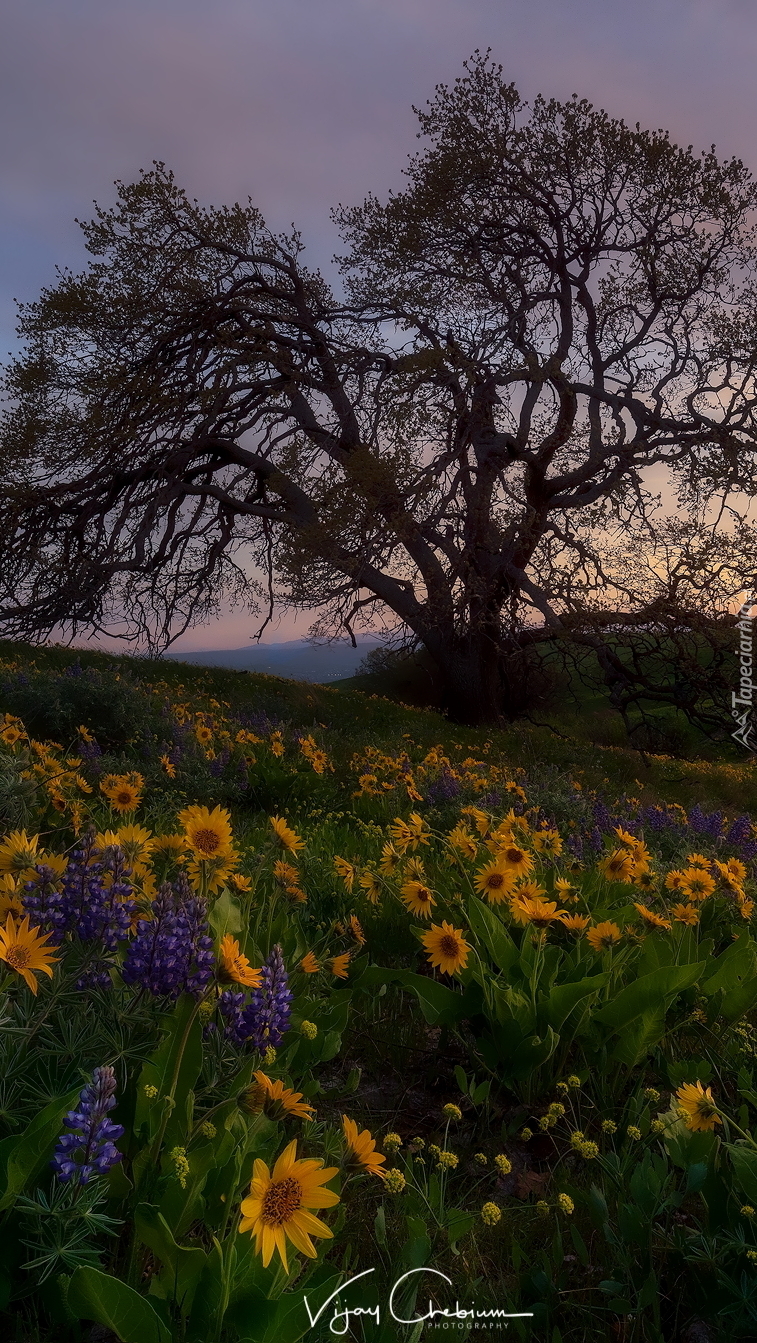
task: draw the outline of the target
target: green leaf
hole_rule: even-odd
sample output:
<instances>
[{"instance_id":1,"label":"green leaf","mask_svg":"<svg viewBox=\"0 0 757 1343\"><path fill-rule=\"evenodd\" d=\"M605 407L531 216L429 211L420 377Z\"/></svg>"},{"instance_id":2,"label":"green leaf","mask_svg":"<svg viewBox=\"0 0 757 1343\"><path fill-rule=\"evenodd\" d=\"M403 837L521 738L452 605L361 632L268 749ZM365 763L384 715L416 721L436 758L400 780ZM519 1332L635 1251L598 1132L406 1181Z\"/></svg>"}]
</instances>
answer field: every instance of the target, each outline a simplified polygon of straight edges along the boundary
<instances>
[{"instance_id":1,"label":"green leaf","mask_svg":"<svg viewBox=\"0 0 757 1343\"><path fill-rule=\"evenodd\" d=\"M737 1143L727 1147L736 1183L752 1204L757 1206L757 1152L745 1144Z\"/></svg>"},{"instance_id":2,"label":"green leaf","mask_svg":"<svg viewBox=\"0 0 757 1343\"><path fill-rule=\"evenodd\" d=\"M454 1069L454 1075L459 1088L463 1095L468 1095L468 1081L467 1076L464 1070L460 1065L456 1065Z\"/></svg>"},{"instance_id":3,"label":"green leaf","mask_svg":"<svg viewBox=\"0 0 757 1343\"><path fill-rule=\"evenodd\" d=\"M242 913L240 903L231 893L228 887L224 887L209 913L208 921L219 943L225 935L235 936L242 931Z\"/></svg>"},{"instance_id":4,"label":"green leaf","mask_svg":"<svg viewBox=\"0 0 757 1343\"><path fill-rule=\"evenodd\" d=\"M692 965L678 966L663 966L635 980L621 989L614 999L595 1014L594 1020L609 1028L610 1033L616 1033L627 1028L630 1023L647 1013L668 1005L677 994L697 983L706 968L706 962L700 962Z\"/></svg>"},{"instance_id":5,"label":"green leaf","mask_svg":"<svg viewBox=\"0 0 757 1343\"><path fill-rule=\"evenodd\" d=\"M0 1211L9 1208L27 1185L35 1183L51 1156L54 1146L63 1126L64 1118L79 1097L81 1087L77 1087L63 1097L50 1102L30 1123L21 1135L8 1140L7 1163L3 1194L0 1200Z\"/></svg>"},{"instance_id":6,"label":"green leaf","mask_svg":"<svg viewBox=\"0 0 757 1343\"><path fill-rule=\"evenodd\" d=\"M416 994L424 1019L431 1025L447 1025L472 1014L476 1010L478 995L471 985L462 993L425 976L410 971L370 967L361 976L361 987L386 982L397 982Z\"/></svg>"},{"instance_id":7,"label":"green leaf","mask_svg":"<svg viewBox=\"0 0 757 1343\"><path fill-rule=\"evenodd\" d=\"M167 1222L156 1206L141 1203L134 1211L136 1235L158 1258L166 1271L161 1275L167 1296L176 1300L183 1313L189 1313L196 1286L207 1263L207 1254L200 1248L189 1248L178 1245Z\"/></svg>"},{"instance_id":8,"label":"green leaf","mask_svg":"<svg viewBox=\"0 0 757 1343\"><path fill-rule=\"evenodd\" d=\"M559 1032L570 1015L580 1003L598 994L609 978L608 971L552 988L547 999L540 1009L539 1016L548 1025Z\"/></svg>"},{"instance_id":9,"label":"green leaf","mask_svg":"<svg viewBox=\"0 0 757 1343\"><path fill-rule=\"evenodd\" d=\"M192 1099L192 1090L199 1076L202 1064L202 1048L201 1027L197 1013L197 1002L186 993L179 1000L167 1024L166 1034L157 1049L144 1065L139 1078L134 1124L135 1136L146 1126L151 1139L156 1136L160 1126L165 1098L169 1095L175 1076L176 1080L171 1116L166 1127L165 1144L180 1144L189 1122ZM145 1087L157 1088L157 1097L150 1101L145 1092Z\"/></svg>"},{"instance_id":10,"label":"green leaf","mask_svg":"<svg viewBox=\"0 0 757 1343\"><path fill-rule=\"evenodd\" d=\"M466 911L469 924L481 943L485 946L498 970L506 975L519 959L519 950L499 916L488 906L476 897L471 897Z\"/></svg>"},{"instance_id":11,"label":"green leaf","mask_svg":"<svg viewBox=\"0 0 757 1343\"><path fill-rule=\"evenodd\" d=\"M124 1343L171 1343L171 1334L147 1299L120 1280L91 1267L81 1266L75 1270L68 1287L67 1300L68 1308L76 1319L92 1321L109 1329Z\"/></svg>"}]
</instances>

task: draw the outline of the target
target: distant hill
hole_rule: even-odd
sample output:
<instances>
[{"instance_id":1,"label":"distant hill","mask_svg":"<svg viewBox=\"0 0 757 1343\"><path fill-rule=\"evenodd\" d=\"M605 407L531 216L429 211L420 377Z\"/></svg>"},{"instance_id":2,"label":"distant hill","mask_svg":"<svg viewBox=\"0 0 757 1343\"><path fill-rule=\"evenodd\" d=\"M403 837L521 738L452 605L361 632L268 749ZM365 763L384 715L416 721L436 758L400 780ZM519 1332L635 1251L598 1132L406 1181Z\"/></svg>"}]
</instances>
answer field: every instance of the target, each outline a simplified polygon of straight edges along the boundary
<instances>
[{"instance_id":1,"label":"distant hill","mask_svg":"<svg viewBox=\"0 0 757 1343\"><path fill-rule=\"evenodd\" d=\"M364 639L354 649L346 640L324 645L313 645L303 640L257 645L231 650L204 650L168 653L163 655L175 661L271 674L287 678L315 683L324 683L353 676L368 651L380 645L380 641Z\"/></svg>"}]
</instances>

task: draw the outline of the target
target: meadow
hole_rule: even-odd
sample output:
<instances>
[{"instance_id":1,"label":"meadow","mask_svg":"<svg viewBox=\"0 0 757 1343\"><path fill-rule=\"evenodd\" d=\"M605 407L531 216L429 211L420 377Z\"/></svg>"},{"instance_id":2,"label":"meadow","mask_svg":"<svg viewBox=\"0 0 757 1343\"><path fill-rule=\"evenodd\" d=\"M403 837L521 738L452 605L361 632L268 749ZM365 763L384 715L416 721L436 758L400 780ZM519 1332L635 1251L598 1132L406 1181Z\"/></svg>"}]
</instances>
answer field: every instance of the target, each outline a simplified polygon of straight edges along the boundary
<instances>
[{"instance_id":1,"label":"meadow","mask_svg":"<svg viewBox=\"0 0 757 1343\"><path fill-rule=\"evenodd\" d=\"M338 1335L370 1343L436 1339L439 1327L476 1339L507 1335L527 1340L712 1340L757 1337L757 999L755 773L751 762L729 749L703 760L637 752L601 731L519 723L487 733L364 691L139 659L0 643L0 1335L13 1343L318 1343Z\"/></svg>"}]
</instances>

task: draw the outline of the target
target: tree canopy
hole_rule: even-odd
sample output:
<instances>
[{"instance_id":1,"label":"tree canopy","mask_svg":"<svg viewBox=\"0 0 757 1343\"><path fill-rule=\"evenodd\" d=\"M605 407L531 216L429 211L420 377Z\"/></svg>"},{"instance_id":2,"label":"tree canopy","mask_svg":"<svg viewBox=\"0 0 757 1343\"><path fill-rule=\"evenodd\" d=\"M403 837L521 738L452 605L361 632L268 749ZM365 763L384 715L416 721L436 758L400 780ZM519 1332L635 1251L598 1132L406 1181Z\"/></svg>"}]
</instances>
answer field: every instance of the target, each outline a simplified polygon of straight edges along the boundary
<instances>
[{"instance_id":1,"label":"tree canopy","mask_svg":"<svg viewBox=\"0 0 757 1343\"><path fill-rule=\"evenodd\" d=\"M468 722L490 722L502 713L529 648L593 659L621 712L666 700L712 730L722 723L728 672L720 634L727 598L755 581L757 538L748 513L755 486L757 431L754 181L742 163L676 146L665 132L629 127L581 99L524 101L487 55L476 53L452 87L441 85L418 116L425 147L410 160L404 190L333 212L344 243L337 285L305 265L300 234L273 234L253 204L208 209L189 199L162 163L118 190L117 204L82 225L92 262L82 275L65 274L20 313L25 350L5 372L8 403L0 445L5 483L0 501L0 620L6 632L32 638L122 621L124 632L159 644L211 611L225 591L271 611L277 600L320 609L318 630L350 630L378 621L425 648L440 673L450 714Z\"/></svg>"}]
</instances>

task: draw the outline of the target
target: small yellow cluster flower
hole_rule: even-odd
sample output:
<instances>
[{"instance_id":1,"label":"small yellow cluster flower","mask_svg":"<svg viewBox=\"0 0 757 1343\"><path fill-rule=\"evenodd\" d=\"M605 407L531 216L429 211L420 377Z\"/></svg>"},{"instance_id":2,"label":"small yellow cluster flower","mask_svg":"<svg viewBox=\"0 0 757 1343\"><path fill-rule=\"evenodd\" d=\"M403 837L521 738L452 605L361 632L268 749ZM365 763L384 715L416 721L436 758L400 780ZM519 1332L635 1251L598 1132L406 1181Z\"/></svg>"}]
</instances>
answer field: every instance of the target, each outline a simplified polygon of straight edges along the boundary
<instances>
[{"instance_id":1,"label":"small yellow cluster flower","mask_svg":"<svg viewBox=\"0 0 757 1343\"><path fill-rule=\"evenodd\" d=\"M751 1205L743 1205L740 1209L740 1214L745 1217L752 1218L756 1215L755 1208Z\"/></svg>"},{"instance_id":2,"label":"small yellow cluster flower","mask_svg":"<svg viewBox=\"0 0 757 1343\"><path fill-rule=\"evenodd\" d=\"M659 1135L665 1132L665 1124L663 1120L659 1119L654 1119L650 1125L650 1132L656 1135Z\"/></svg>"},{"instance_id":3,"label":"small yellow cluster flower","mask_svg":"<svg viewBox=\"0 0 757 1343\"><path fill-rule=\"evenodd\" d=\"M199 1004L198 1014L201 1021L208 1021L215 1011L215 1004L209 999L205 999Z\"/></svg>"},{"instance_id":4,"label":"small yellow cluster flower","mask_svg":"<svg viewBox=\"0 0 757 1343\"><path fill-rule=\"evenodd\" d=\"M574 1212L574 1204L570 1196L565 1193L559 1193L557 1196L557 1202L560 1209L564 1214L569 1215Z\"/></svg>"},{"instance_id":5,"label":"small yellow cluster flower","mask_svg":"<svg viewBox=\"0 0 757 1343\"><path fill-rule=\"evenodd\" d=\"M445 1118L449 1120L459 1121L462 1117L462 1111L455 1103L446 1103L443 1108L442 1113Z\"/></svg>"},{"instance_id":6,"label":"small yellow cluster flower","mask_svg":"<svg viewBox=\"0 0 757 1343\"><path fill-rule=\"evenodd\" d=\"M158 1089L156 1086L149 1084L145 1084L144 1089L143 1087L145 1097L149 1100L155 1099L158 1095Z\"/></svg>"},{"instance_id":7,"label":"small yellow cluster flower","mask_svg":"<svg viewBox=\"0 0 757 1343\"><path fill-rule=\"evenodd\" d=\"M402 1145L402 1140L399 1134L391 1132L384 1136L383 1141L383 1147L385 1151L392 1153L397 1152Z\"/></svg>"},{"instance_id":8,"label":"small yellow cluster flower","mask_svg":"<svg viewBox=\"0 0 757 1343\"><path fill-rule=\"evenodd\" d=\"M459 1157L454 1153L448 1150L441 1150L437 1158L437 1165L442 1169L453 1169L457 1167L459 1163Z\"/></svg>"},{"instance_id":9,"label":"small yellow cluster flower","mask_svg":"<svg viewBox=\"0 0 757 1343\"><path fill-rule=\"evenodd\" d=\"M318 1028L316 1024L307 1020L306 1020L301 1023L300 1032L307 1040L314 1040L318 1034Z\"/></svg>"},{"instance_id":10,"label":"small yellow cluster flower","mask_svg":"<svg viewBox=\"0 0 757 1343\"><path fill-rule=\"evenodd\" d=\"M533 1137L533 1133L531 1129L525 1126L521 1131L519 1135L522 1142L527 1142Z\"/></svg>"},{"instance_id":11,"label":"small yellow cluster flower","mask_svg":"<svg viewBox=\"0 0 757 1343\"><path fill-rule=\"evenodd\" d=\"M550 1208L548 1202L545 1200L540 1200L535 1204L537 1215L543 1218L549 1217L550 1213Z\"/></svg>"},{"instance_id":12,"label":"small yellow cluster flower","mask_svg":"<svg viewBox=\"0 0 757 1343\"><path fill-rule=\"evenodd\" d=\"M617 1131L617 1125L614 1121L607 1119L602 1121L601 1128L604 1133L613 1134Z\"/></svg>"},{"instance_id":13,"label":"small yellow cluster flower","mask_svg":"<svg viewBox=\"0 0 757 1343\"><path fill-rule=\"evenodd\" d=\"M501 1210L498 1205L493 1202L486 1202L481 1209L481 1217L485 1224L489 1226L494 1226L501 1220L502 1214Z\"/></svg>"},{"instance_id":14,"label":"small yellow cluster flower","mask_svg":"<svg viewBox=\"0 0 757 1343\"><path fill-rule=\"evenodd\" d=\"M595 1159L599 1154L599 1149L596 1143L592 1141L584 1141L578 1148L580 1155L587 1159Z\"/></svg>"},{"instance_id":15,"label":"small yellow cluster flower","mask_svg":"<svg viewBox=\"0 0 757 1343\"><path fill-rule=\"evenodd\" d=\"M488 1163L488 1159L485 1153L479 1152L475 1153L473 1158L476 1163L482 1166L486 1166Z\"/></svg>"},{"instance_id":16,"label":"small yellow cluster flower","mask_svg":"<svg viewBox=\"0 0 757 1343\"><path fill-rule=\"evenodd\" d=\"M494 1163L501 1175L505 1176L511 1173L512 1169L512 1165L510 1160L506 1154L497 1154L494 1159Z\"/></svg>"},{"instance_id":17,"label":"small yellow cluster flower","mask_svg":"<svg viewBox=\"0 0 757 1343\"><path fill-rule=\"evenodd\" d=\"M556 1118L559 1118L564 1116L566 1112L564 1104L560 1102L554 1102L549 1105L548 1113Z\"/></svg>"},{"instance_id":18,"label":"small yellow cluster flower","mask_svg":"<svg viewBox=\"0 0 757 1343\"><path fill-rule=\"evenodd\" d=\"M434 1144L430 1144L428 1150L430 1155L436 1160L441 1153L441 1149L438 1145Z\"/></svg>"},{"instance_id":19,"label":"small yellow cluster flower","mask_svg":"<svg viewBox=\"0 0 757 1343\"><path fill-rule=\"evenodd\" d=\"M409 1151L413 1153L420 1153L425 1147L425 1140L421 1137L417 1136L411 1139L407 1145Z\"/></svg>"},{"instance_id":20,"label":"small yellow cluster flower","mask_svg":"<svg viewBox=\"0 0 757 1343\"><path fill-rule=\"evenodd\" d=\"M276 1048L268 1044L263 1056L265 1065L269 1067L275 1063L277 1055Z\"/></svg>"},{"instance_id":21,"label":"small yellow cluster flower","mask_svg":"<svg viewBox=\"0 0 757 1343\"><path fill-rule=\"evenodd\" d=\"M581 1087L581 1079L576 1075L570 1075L567 1080L568 1085L570 1088L577 1089Z\"/></svg>"},{"instance_id":22,"label":"small yellow cluster flower","mask_svg":"<svg viewBox=\"0 0 757 1343\"><path fill-rule=\"evenodd\" d=\"M585 1136L583 1132L579 1130L577 1130L570 1134L570 1144L574 1149L578 1150L585 1141Z\"/></svg>"},{"instance_id":23,"label":"small yellow cluster flower","mask_svg":"<svg viewBox=\"0 0 757 1343\"><path fill-rule=\"evenodd\" d=\"M204 1137L211 1138L215 1137L217 1132L216 1126L211 1121L204 1121L200 1126L200 1132Z\"/></svg>"},{"instance_id":24,"label":"small yellow cluster flower","mask_svg":"<svg viewBox=\"0 0 757 1343\"><path fill-rule=\"evenodd\" d=\"M627 1136L632 1140L636 1141L641 1139L642 1135L641 1131L636 1125L629 1125L626 1131Z\"/></svg>"},{"instance_id":25,"label":"small yellow cluster flower","mask_svg":"<svg viewBox=\"0 0 757 1343\"><path fill-rule=\"evenodd\" d=\"M753 1263L757 1263L757 1250L748 1250L746 1253L746 1257Z\"/></svg>"},{"instance_id":26,"label":"small yellow cluster flower","mask_svg":"<svg viewBox=\"0 0 757 1343\"><path fill-rule=\"evenodd\" d=\"M645 1098L652 1104L658 1104L661 1099L660 1093L654 1088L650 1087L645 1089L644 1094Z\"/></svg>"},{"instance_id":27,"label":"small yellow cluster flower","mask_svg":"<svg viewBox=\"0 0 757 1343\"><path fill-rule=\"evenodd\" d=\"M559 1094L563 1095L567 1095L569 1091L569 1087L567 1082L563 1081L558 1081L556 1084L556 1089Z\"/></svg>"},{"instance_id":28,"label":"small yellow cluster flower","mask_svg":"<svg viewBox=\"0 0 757 1343\"><path fill-rule=\"evenodd\" d=\"M383 1184L388 1193L399 1194L406 1188L406 1179L403 1173L397 1169L391 1169L387 1171Z\"/></svg>"},{"instance_id":29,"label":"small yellow cluster flower","mask_svg":"<svg viewBox=\"0 0 757 1343\"><path fill-rule=\"evenodd\" d=\"M190 1172L190 1168L186 1153L186 1148L179 1146L175 1146L170 1153L170 1158L174 1167L174 1172L182 1188L186 1188L186 1180Z\"/></svg>"}]
</instances>

